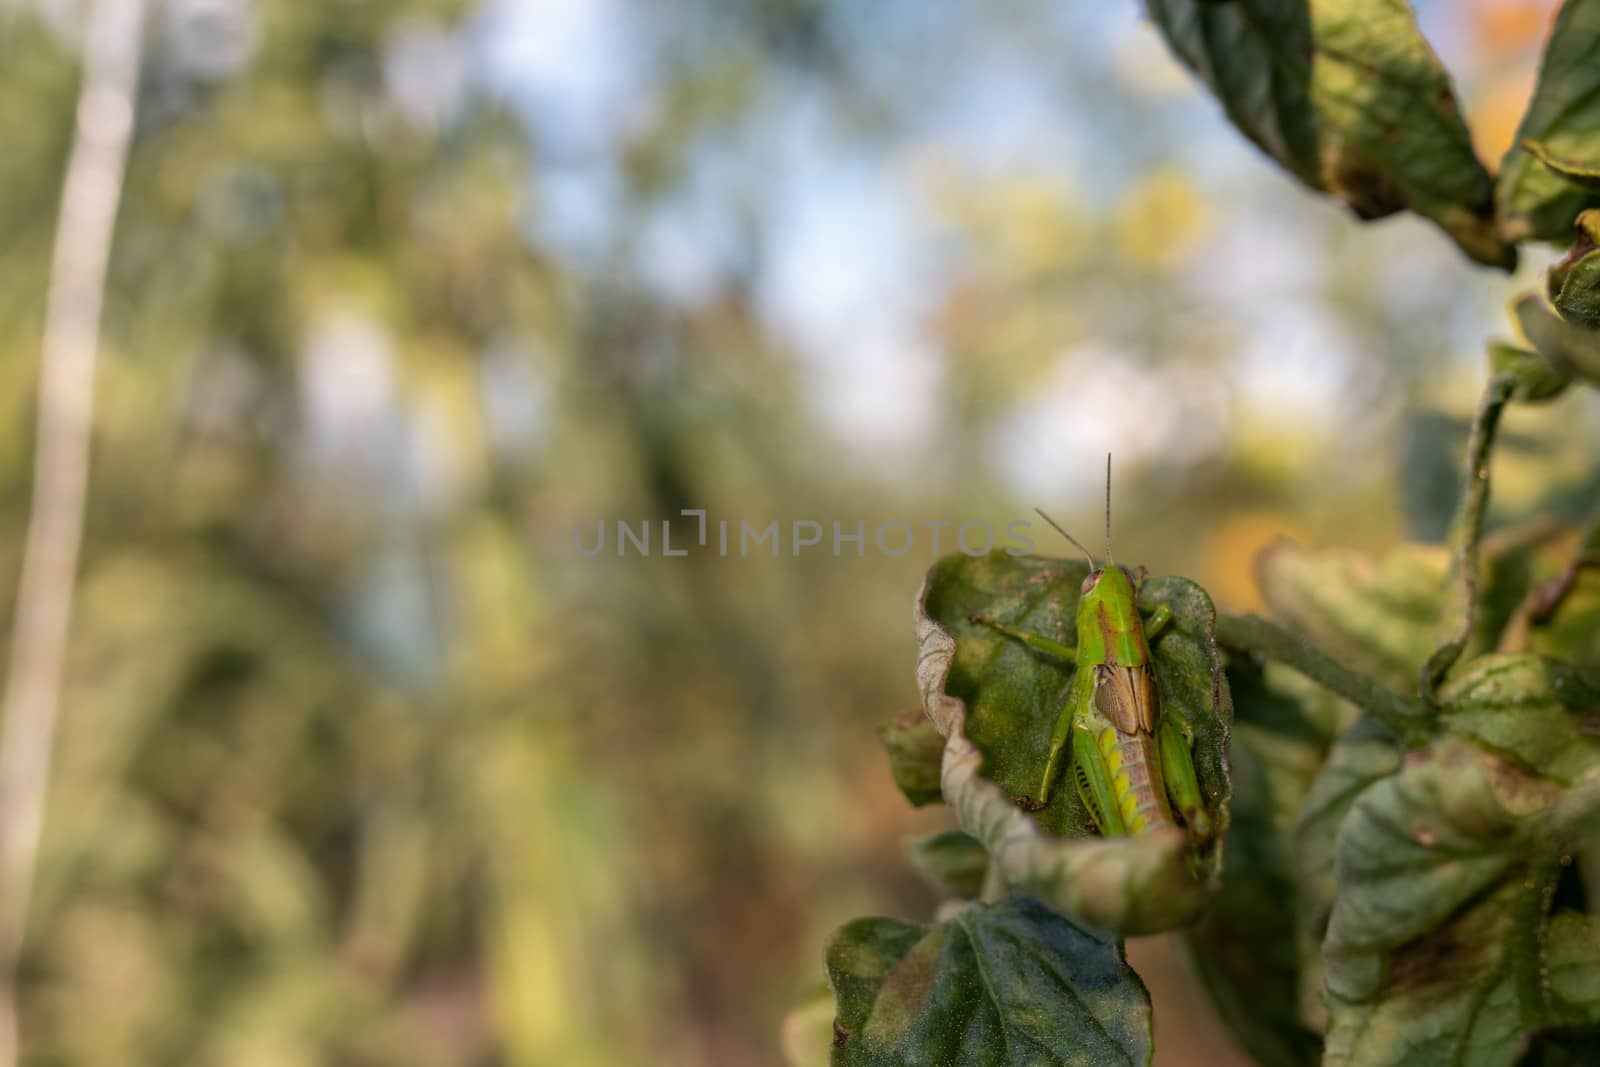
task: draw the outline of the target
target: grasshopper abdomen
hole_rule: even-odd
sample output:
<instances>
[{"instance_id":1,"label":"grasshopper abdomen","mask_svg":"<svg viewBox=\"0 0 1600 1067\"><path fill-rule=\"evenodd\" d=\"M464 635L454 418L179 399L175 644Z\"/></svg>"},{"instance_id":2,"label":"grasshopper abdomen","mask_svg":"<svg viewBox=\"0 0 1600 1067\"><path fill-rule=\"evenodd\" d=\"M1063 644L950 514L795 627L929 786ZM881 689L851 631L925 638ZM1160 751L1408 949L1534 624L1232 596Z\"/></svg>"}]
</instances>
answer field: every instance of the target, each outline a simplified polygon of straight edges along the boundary
<instances>
[{"instance_id":1,"label":"grasshopper abdomen","mask_svg":"<svg viewBox=\"0 0 1600 1067\"><path fill-rule=\"evenodd\" d=\"M1109 772L1111 795L1127 832L1136 834L1161 827L1175 825L1161 776L1159 752L1153 735L1147 732L1127 734L1107 722L1099 731L1095 740ZM1093 812L1095 806L1086 799Z\"/></svg>"}]
</instances>

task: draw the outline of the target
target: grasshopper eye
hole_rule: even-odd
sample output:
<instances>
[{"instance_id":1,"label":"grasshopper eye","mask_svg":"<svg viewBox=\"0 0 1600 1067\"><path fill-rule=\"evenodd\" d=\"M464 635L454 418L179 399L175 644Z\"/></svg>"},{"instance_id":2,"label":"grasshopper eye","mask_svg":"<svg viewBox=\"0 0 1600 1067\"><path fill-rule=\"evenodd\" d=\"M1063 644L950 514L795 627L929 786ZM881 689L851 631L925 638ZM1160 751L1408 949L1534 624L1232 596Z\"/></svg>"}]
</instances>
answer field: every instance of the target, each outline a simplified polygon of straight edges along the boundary
<instances>
[{"instance_id":1,"label":"grasshopper eye","mask_svg":"<svg viewBox=\"0 0 1600 1067\"><path fill-rule=\"evenodd\" d=\"M1080 593L1087 594L1098 584L1103 572L1099 570L1092 570L1085 578L1081 586Z\"/></svg>"}]
</instances>

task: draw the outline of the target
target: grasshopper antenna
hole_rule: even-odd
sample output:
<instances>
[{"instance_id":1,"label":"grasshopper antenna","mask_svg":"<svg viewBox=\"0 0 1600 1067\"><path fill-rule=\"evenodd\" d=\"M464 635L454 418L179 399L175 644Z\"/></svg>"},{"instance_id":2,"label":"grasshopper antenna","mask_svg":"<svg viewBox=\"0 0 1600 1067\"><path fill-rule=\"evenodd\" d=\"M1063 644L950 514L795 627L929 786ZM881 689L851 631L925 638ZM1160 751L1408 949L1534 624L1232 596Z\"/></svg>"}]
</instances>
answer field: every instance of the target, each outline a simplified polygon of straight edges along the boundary
<instances>
[{"instance_id":1,"label":"grasshopper antenna","mask_svg":"<svg viewBox=\"0 0 1600 1067\"><path fill-rule=\"evenodd\" d=\"M1036 506L1034 510L1051 526L1084 554L1089 563L1091 570L1097 570L1098 566L1090 552L1058 523Z\"/></svg>"},{"instance_id":2,"label":"grasshopper antenna","mask_svg":"<svg viewBox=\"0 0 1600 1067\"><path fill-rule=\"evenodd\" d=\"M1108 451L1106 469L1105 496L1105 539L1108 564L1114 566L1115 564L1111 549L1111 464L1112 456Z\"/></svg>"}]
</instances>

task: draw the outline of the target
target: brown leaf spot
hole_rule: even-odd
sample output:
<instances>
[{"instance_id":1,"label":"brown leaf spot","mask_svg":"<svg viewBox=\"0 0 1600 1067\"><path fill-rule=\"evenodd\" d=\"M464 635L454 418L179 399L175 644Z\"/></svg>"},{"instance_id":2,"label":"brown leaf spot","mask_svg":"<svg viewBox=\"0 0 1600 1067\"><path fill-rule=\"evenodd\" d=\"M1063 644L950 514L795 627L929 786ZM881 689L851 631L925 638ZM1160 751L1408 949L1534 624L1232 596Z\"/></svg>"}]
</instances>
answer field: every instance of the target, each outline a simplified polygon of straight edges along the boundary
<instances>
[{"instance_id":1,"label":"brown leaf spot","mask_svg":"<svg viewBox=\"0 0 1600 1067\"><path fill-rule=\"evenodd\" d=\"M1329 189L1347 202L1360 218L1369 220L1392 214L1406 206L1404 195L1382 168L1352 145L1331 139L1323 148L1323 179Z\"/></svg>"},{"instance_id":2,"label":"brown leaf spot","mask_svg":"<svg viewBox=\"0 0 1600 1067\"><path fill-rule=\"evenodd\" d=\"M1389 959L1387 994L1411 1002L1421 1008L1458 993L1463 983L1471 982L1489 966L1503 943L1503 901L1491 899L1449 920L1435 930L1396 949Z\"/></svg>"},{"instance_id":3,"label":"brown leaf spot","mask_svg":"<svg viewBox=\"0 0 1600 1067\"><path fill-rule=\"evenodd\" d=\"M889 973L879 989L870 1014L864 1026L865 1039L872 1045L887 1048L895 1046L924 1007L938 973L938 963L949 935L948 925L936 928L914 945Z\"/></svg>"},{"instance_id":4,"label":"brown leaf spot","mask_svg":"<svg viewBox=\"0 0 1600 1067\"><path fill-rule=\"evenodd\" d=\"M846 1028L842 1027L835 1018L832 1026L833 1032L832 1043L834 1048L841 1048L845 1046L849 1039L850 1033Z\"/></svg>"}]
</instances>

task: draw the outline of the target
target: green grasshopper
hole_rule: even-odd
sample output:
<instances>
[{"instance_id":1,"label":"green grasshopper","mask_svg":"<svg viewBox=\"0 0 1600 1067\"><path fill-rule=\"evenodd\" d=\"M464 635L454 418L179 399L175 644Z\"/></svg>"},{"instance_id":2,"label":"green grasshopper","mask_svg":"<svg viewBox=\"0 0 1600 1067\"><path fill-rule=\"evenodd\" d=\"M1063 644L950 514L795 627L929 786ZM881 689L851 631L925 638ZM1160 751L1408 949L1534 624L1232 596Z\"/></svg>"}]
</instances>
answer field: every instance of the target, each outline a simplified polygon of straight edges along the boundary
<instances>
[{"instance_id":1,"label":"green grasshopper","mask_svg":"<svg viewBox=\"0 0 1600 1067\"><path fill-rule=\"evenodd\" d=\"M1106 493L1106 566L1100 566L1086 548L1040 510L1039 515L1088 557L1091 570L1083 582L1076 617L1076 648L977 614L970 619L1020 641L1032 650L1076 664L1068 698L1056 721L1037 798L1022 797L1017 803L1032 811L1046 806L1071 740L1071 759L1078 791L1101 835L1111 836L1137 834L1176 824L1172 811L1179 812L1192 840L1208 841L1214 831L1197 779L1186 729L1174 716L1162 716L1149 643L1172 619L1171 609L1163 604L1142 620L1135 603L1146 569L1130 570L1115 563L1110 550L1110 459L1108 455Z\"/></svg>"}]
</instances>

